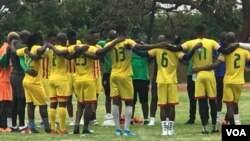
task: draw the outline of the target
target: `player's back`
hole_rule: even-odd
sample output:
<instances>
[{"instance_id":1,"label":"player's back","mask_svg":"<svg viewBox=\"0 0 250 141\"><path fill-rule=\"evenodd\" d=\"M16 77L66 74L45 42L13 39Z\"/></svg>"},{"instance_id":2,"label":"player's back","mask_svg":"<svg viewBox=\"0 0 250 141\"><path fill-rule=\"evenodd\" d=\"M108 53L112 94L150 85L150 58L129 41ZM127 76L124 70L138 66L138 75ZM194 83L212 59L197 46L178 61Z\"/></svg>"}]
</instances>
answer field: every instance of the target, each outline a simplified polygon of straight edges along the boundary
<instances>
[{"instance_id":1,"label":"player's back","mask_svg":"<svg viewBox=\"0 0 250 141\"><path fill-rule=\"evenodd\" d=\"M125 39L125 40L115 45L115 47L110 51L112 64L112 68L111 75L120 76L132 76L133 72L132 73L131 60L132 48L130 47L134 47L135 43L136 44L133 40L129 39ZM110 41L107 45L111 43Z\"/></svg>"},{"instance_id":2,"label":"player's back","mask_svg":"<svg viewBox=\"0 0 250 141\"><path fill-rule=\"evenodd\" d=\"M241 48L237 48L236 50L231 53L227 55L221 55L224 56L225 60L226 69L226 73L224 77L224 83L242 84L246 83L245 82L244 77L244 69L247 57L249 59L250 59L250 55L249 51Z\"/></svg>"},{"instance_id":3,"label":"player's back","mask_svg":"<svg viewBox=\"0 0 250 141\"><path fill-rule=\"evenodd\" d=\"M66 72L67 74L67 64L66 59L62 56L56 55L53 51L53 55L52 59L49 60L51 61L50 74L49 79L64 80L68 79L66 78L68 77L65 77ZM56 45L55 47L59 50L64 50L67 48L60 45Z\"/></svg>"}]
</instances>

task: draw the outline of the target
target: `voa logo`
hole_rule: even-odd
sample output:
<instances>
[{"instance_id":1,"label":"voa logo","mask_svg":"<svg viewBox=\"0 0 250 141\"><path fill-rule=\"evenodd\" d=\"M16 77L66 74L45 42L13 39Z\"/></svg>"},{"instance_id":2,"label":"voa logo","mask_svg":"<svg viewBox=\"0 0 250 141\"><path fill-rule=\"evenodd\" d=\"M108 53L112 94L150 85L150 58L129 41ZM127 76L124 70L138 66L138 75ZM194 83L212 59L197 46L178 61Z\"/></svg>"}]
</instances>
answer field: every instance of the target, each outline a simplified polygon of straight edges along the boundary
<instances>
[{"instance_id":1,"label":"voa logo","mask_svg":"<svg viewBox=\"0 0 250 141\"><path fill-rule=\"evenodd\" d=\"M244 129L226 129L227 135L230 136L246 136L246 133Z\"/></svg>"}]
</instances>

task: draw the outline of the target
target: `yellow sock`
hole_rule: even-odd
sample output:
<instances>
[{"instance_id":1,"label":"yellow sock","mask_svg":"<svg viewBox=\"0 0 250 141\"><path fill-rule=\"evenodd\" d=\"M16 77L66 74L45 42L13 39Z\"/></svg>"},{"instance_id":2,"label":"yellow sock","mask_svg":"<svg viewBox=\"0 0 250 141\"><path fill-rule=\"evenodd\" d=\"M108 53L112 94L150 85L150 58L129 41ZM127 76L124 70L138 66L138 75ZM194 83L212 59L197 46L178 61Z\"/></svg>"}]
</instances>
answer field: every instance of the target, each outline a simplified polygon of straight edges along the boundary
<instances>
[{"instance_id":1,"label":"yellow sock","mask_svg":"<svg viewBox=\"0 0 250 141\"><path fill-rule=\"evenodd\" d=\"M51 129L55 130L55 122L56 114L56 110L52 108L49 108L49 114L48 112L49 116L49 120L51 127Z\"/></svg>"},{"instance_id":2,"label":"yellow sock","mask_svg":"<svg viewBox=\"0 0 250 141\"><path fill-rule=\"evenodd\" d=\"M65 129L66 115L67 111L65 107L59 107L58 110L59 119L60 131L64 131Z\"/></svg>"}]
</instances>

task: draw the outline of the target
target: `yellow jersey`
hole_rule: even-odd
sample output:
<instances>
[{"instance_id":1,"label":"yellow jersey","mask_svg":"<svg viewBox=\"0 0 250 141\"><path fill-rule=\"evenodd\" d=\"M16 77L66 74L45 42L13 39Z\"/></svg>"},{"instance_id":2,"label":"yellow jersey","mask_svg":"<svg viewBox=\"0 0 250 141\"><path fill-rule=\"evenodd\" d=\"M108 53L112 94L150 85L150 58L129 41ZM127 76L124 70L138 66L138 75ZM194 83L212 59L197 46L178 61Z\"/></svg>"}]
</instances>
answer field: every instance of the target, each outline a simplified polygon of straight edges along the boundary
<instances>
[{"instance_id":1,"label":"yellow jersey","mask_svg":"<svg viewBox=\"0 0 250 141\"><path fill-rule=\"evenodd\" d=\"M49 60L51 59L53 55L53 51L51 50L47 51L46 51L43 56L42 63L42 70L43 68L42 78L47 79L49 78L50 72L51 61Z\"/></svg>"},{"instance_id":2,"label":"yellow jersey","mask_svg":"<svg viewBox=\"0 0 250 141\"><path fill-rule=\"evenodd\" d=\"M220 46L219 45L216 41L211 39L203 38L202 39L198 38L198 39L191 40L186 42L182 44L183 49L187 50L191 50L197 43L202 42L203 45L201 50L199 51L195 51L195 52L192 58L193 64L193 68L205 66L209 65L213 63L213 59L212 56L213 50L217 50ZM211 71L211 75L214 75L214 71L212 69Z\"/></svg>"},{"instance_id":3,"label":"yellow jersey","mask_svg":"<svg viewBox=\"0 0 250 141\"><path fill-rule=\"evenodd\" d=\"M136 42L131 39L125 39L125 40L115 45L115 46L110 52L111 57L112 67L111 75L116 76L131 76L133 75L131 63L132 49L128 49L127 50L126 45L128 45L133 48L136 44ZM105 45L105 47L112 43L112 41Z\"/></svg>"},{"instance_id":4,"label":"yellow jersey","mask_svg":"<svg viewBox=\"0 0 250 141\"><path fill-rule=\"evenodd\" d=\"M101 69L100 64L100 60L98 59L99 60L94 60L94 68L93 66L94 75L95 79L96 79L101 76ZM98 45L95 45L97 46L93 46L96 47L98 49L102 49L102 47Z\"/></svg>"},{"instance_id":5,"label":"yellow jersey","mask_svg":"<svg viewBox=\"0 0 250 141\"><path fill-rule=\"evenodd\" d=\"M70 73L75 73L75 67L74 60L68 60L67 63L67 72ZM75 46L76 45L71 45L69 46L68 47L68 48L72 48L72 50Z\"/></svg>"},{"instance_id":6,"label":"yellow jersey","mask_svg":"<svg viewBox=\"0 0 250 141\"><path fill-rule=\"evenodd\" d=\"M156 57L156 61L158 70L157 71L157 75L156 82L159 83L163 83L167 84L172 83L177 83L177 77L176 72L179 60L180 59L184 56L184 53L182 52L178 52L174 53L168 50L164 49L151 49L153 50L149 50L148 53L151 57Z\"/></svg>"},{"instance_id":7,"label":"yellow jersey","mask_svg":"<svg viewBox=\"0 0 250 141\"><path fill-rule=\"evenodd\" d=\"M49 79L58 80L67 80L67 76L66 78L65 76L67 72L67 60L62 56L56 55L53 51L53 55L51 59L50 58L51 63L50 70L50 74ZM67 48L63 46L59 45L54 46L59 50L66 50Z\"/></svg>"},{"instance_id":8,"label":"yellow jersey","mask_svg":"<svg viewBox=\"0 0 250 141\"><path fill-rule=\"evenodd\" d=\"M76 72L75 77L76 81L94 81L95 79L93 69L94 64L94 60L89 58L84 55L81 55L81 56L75 59L74 60ZM93 46L89 46L88 51L89 52L94 54L96 52L97 48ZM68 51L71 53L75 52L74 51L74 46L72 46L68 48Z\"/></svg>"},{"instance_id":9,"label":"yellow jersey","mask_svg":"<svg viewBox=\"0 0 250 141\"><path fill-rule=\"evenodd\" d=\"M245 82L244 75L244 71L246 59L250 60L250 55L249 51L244 49L238 48L235 51L227 55L220 55L218 59L224 62L225 62L226 70L226 72L224 78L224 83L237 84L244 84Z\"/></svg>"},{"instance_id":10,"label":"yellow jersey","mask_svg":"<svg viewBox=\"0 0 250 141\"><path fill-rule=\"evenodd\" d=\"M25 62L29 68L34 70L37 71L38 75L35 77L28 75L30 74L25 73L25 77L24 78L26 82L29 82L35 84L42 83L41 79L42 77L42 59L36 60L32 60L29 56L25 54L25 50L26 49L22 48L16 51L17 56L24 56L25 60ZM35 55L37 54L37 50L42 47L39 45L33 45L30 51L30 53Z\"/></svg>"}]
</instances>

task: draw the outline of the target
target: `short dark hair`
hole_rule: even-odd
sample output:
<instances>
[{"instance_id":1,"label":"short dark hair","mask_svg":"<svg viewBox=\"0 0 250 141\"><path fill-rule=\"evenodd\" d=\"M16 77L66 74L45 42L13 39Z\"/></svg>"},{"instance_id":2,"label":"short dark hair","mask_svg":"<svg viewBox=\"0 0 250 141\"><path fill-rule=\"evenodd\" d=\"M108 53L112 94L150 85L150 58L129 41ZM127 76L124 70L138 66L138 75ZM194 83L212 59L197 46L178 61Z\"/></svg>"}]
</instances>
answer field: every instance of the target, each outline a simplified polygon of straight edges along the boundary
<instances>
[{"instance_id":1,"label":"short dark hair","mask_svg":"<svg viewBox=\"0 0 250 141\"><path fill-rule=\"evenodd\" d=\"M33 33L33 34L29 36L28 40L27 45L29 49L30 50L32 46L36 44L39 40L43 40L42 34L40 32L37 32Z\"/></svg>"}]
</instances>

